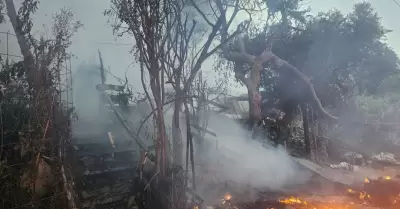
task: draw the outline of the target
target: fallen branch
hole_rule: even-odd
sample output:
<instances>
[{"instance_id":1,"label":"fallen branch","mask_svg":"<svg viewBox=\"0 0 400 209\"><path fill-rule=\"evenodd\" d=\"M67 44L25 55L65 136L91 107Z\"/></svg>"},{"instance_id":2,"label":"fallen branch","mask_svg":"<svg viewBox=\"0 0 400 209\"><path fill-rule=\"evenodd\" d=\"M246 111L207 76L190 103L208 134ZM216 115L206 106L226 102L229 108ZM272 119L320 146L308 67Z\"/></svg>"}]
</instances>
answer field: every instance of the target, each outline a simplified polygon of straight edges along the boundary
<instances>
[{"instance_id":1,"label":"fallen branch","mask_svg":"<svg viewBox=\"0 0 400 209\"><path fill-rule=\"evenodd\" d=\"M105 98L119 121L122 125L126 131L136 142L141 149L146 151L148 150L148 146L143 142L137 134L134 134L133 130L126 124L125 120L121 114L113 105L113 103L108 95L104 92L102 92ZM154 160L155 158L156 157L152 154L148 154L150 155L148 156L150 160Z\"/></svg>"}]
</instances>

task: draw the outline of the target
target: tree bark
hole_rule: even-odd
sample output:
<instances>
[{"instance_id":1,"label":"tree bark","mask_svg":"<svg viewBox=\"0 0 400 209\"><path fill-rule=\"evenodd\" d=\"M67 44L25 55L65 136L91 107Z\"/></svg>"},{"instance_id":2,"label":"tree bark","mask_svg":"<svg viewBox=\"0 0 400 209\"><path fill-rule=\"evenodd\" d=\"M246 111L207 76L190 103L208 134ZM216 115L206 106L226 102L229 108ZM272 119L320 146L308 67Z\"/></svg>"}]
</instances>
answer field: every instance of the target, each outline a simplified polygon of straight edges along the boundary
<instances>
[{"instance_id":1,"label":"tree bark","mask_svg":"<svg viewBox=\"0 0 400 209\"><path fill-rule=\"evenodd\" d=\"M23 32L19 26L18 23L18 18L13 0L5 0L7 10L7 14L13 27L20 49L21 52L24 57L25 58L31 55L31 53Z\"/></svg>"},{"instance_id":2,"label":"tree bark","mask_svg":"<svg viewBox=\"0 0 400 209\"><path fill-rule=\"evenodd\" d=\"M160 84L159 73L156 73L158 74L152 76L150 80L151 80L150 84L154 98L156 106L156 113L157 133L156 154L160 169L160 173L163 177L167 174L167 170L166 149L166 129L165 129L163 105L161 99Z\"/></svg>"},{"instance_id":3,"label":"tree bark","mask_svg":"<svg viewBox=\"0 0 400 209\"><path fill-rule=\"evenodd\" d=\"M180 110L182 106L182 99L176 99L174 103L172 130L173 154L174 165L183 166L183 143L182 136L180 128Z\"/></svg>"},{"instance_id":4,"label":"tree bark","mask_svg":"<svg viewBox=\"0 0 400 209\"><path fill-rule=\"evenodd\" d=\"M301 108L303 123L304 137L304 141L306 154L310 157L311 153L310 132L309 134L309 121L308 112L307 108L305 104L301 104Z\"/></svg>"},{"instance_id":5,"label":"tree bark","mask_svg":"<svg viewBox=\"0 0 400 209\"><path fill-rule=\"evenodd\" d=\"M32 54L24 33L18 23L18 17L13 0L5 0L6 7L7 11L7 14L9 18L15 33L20 49L22 56L23 54L24 60L24 65L27 75L28 79L28 83L31 89L34 87L34 81L36 72L34 67L35 61L34 63L34 58Z\"/></svg>"},{"instance_id":6,"label":"tree bark","mask_svg":"<svg viewBox=\"0 0 400 209\"><path fill-rule=\"evenodd\" d=\"M328 132L329 123L327 124L325 124L319 121L317 121L318 130L317 143L318 147L319 157L320 162L326 162L326 161L328 158L328 144L329 140L326 136L326 135Z\"/></svg>"}]
</instances>

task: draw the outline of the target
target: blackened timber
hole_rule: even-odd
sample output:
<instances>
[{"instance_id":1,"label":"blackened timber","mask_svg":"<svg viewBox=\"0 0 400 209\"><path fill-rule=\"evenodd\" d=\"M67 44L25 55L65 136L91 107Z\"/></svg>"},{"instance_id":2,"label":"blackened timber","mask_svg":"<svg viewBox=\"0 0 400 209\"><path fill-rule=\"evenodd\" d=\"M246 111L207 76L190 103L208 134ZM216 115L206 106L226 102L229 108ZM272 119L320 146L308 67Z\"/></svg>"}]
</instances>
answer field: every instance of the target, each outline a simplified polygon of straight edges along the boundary
<instances>
[{"instance_id":1,"label":"blackened timber","mask_svg":"<svg viewBox=\"0 0 400 209\"><path fill-rule=\"evenodd\" d=\"M109 90L118 91L122 91L124 90L124 86L109 84L98 84L96 87L97 90Z\"/></svg>"},{"instance_id":2,"label":"blackened timber","mask_svg":"<svg viewBox=\"0 0 400 209\"><path fill-rule=\"evenodd\" d=\"M94 144L87 144L75 146L77 147L79 152L78 151L77 156L92 156L109 154L116 153L129 153L127 152L136 153L137 151L133 144L126 143L120 144L116 144L116 148L112 149L109 144L98 144L92 143Z\"/></svg>"},{"instance_id":3,"label":"blackened timber","mask_svg":"<svg viewBox=\"0 0 400 209\"><path fill-rule=\"evenodd\" d=\"M110 98L105 92L104 95L105 96L113 111L119 121L123 126L127 132L137 143L139 147L143 150L148 150L148 148L144 142L140 139L126 123L124 118L123 117L116 108L117 107L113 106L113 103ZM149 153L148 156L149 159L154 162L155 158L155 155Z\"/></svg>"},{"instance_id":4,"label":"blackened timber","mask_svg":"<svg viewBox=\"0 0 400 209\"><path fill-rule=\"evenodd\" d=\"M89 208L93 206L100 205L102 205L107 204L124 200L124 199L128 196L124 194L125 195L119 195L108 197L101 199L93 201L87 201L83 203L82 202L82 207L85 208Z\"/></svg>"},{"instance_id":5,"label":"blackened timber","mask_svg":"<svg viewBox=\"0 0 400 209\"><path fill-rule=\"evenodd\" d=\"M98 170L87 170L84 172L84 176L88 176L93 175L106 173L120 171L132 169L136 169L135 168L134 166L118 166L113 168L109 168Z\"/></svg>"},{"instance_id":6,"label":"blackened timber","mask_svg":"<svg viewBox=\"0 0 400 209\"><path fill-rule=\"evenodd\" d=\"M129 193L130 185L125 183L120 183L114 185L102 187L102 188L91 190L86 190L81 193L81 195L84 199L88 200L103 199L107 198L107 196L113 195L117 195Z\"/></svg>"}]
</instances>

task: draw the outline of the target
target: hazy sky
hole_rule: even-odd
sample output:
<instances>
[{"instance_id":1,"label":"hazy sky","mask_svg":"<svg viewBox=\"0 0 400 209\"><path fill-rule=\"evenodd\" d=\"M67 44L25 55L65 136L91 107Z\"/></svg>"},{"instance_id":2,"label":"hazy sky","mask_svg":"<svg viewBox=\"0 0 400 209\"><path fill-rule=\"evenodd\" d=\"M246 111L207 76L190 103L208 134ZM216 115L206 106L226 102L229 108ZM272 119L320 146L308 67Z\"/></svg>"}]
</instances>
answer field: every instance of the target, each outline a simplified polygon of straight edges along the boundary
<instances>
[{"instance_id":1,"label":"hazy sky","mask_svg":"<svg viewBox=\"0 0 400 209\"><path fill-rule=\"evenodd\" d=\"M108 18L103 16L102 12L109 7L109 0L40 0L39 11L35 16L35 32L38 34L43 33L43 27L48 29L51 25L51 15L63 7L70 7L75 13L75 19L83 21L84 27L73 39L73 45L69 50L78 57L72 61L73 69L85 60L98 62L97 53L98 48L102 52L105 66L110 68L113 73L119 77L123 77L126 69L133 61L132 56L129 52L132 47L128 44L133 43L132 38L126 37L116 39L107 23ZM384 26L394 31L388 37L388 42L390 46L396 50L396 52L400 52L400 24L395 24L396 19L400 19L400 6L396 5L392 0L369 0L378 13L382 18L382 22ZM353 0L309 0L306 4L312 8L312 13L316 13L322 11L327 11L334 7L346 13L350 12L354 3L361 1ZM138 70L133 65L128 71L127 75L133 85L138 88L141 88L139 75L137 74ZM9 53L19 55L19 50L14 37L10 37ZM10 29L12 30L8 24L4 24L0 26L0 32L6 32ZM6 44L3 40L0 45L0 53L6 53ZM14 0L17 6L23 0ZM0 34L1 40L6 38L5 34Z\"/></svg>"}]
</instances>

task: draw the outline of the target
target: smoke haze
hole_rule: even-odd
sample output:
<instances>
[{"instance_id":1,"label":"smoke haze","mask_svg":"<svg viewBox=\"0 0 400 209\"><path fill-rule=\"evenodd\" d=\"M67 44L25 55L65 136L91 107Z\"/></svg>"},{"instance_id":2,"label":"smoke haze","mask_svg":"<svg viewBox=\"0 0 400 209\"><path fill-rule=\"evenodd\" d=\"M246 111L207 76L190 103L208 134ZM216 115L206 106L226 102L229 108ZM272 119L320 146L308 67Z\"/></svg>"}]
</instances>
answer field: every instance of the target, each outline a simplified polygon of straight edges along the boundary
<instances>
[{"instance_id":1,"label":"smoke haze","mask_svg":"<svg viewBox=\"0 0 400 209\"><path fill-rule=\"evenodd\" d=\"M276 148L262 143L256 140L252 140L249 132L245 130L242 126L233 120L223 115L212 114L209 120L209 127L217 134L217 138L211 137L206 137L204 151L196 153L195 162L199 166L198 171L202 172L202 166L206 164L212 164L214 169L216 169L216 178L218 182L228 182L236 185L235 191L213 191L212 186L207 188L205 185L200 185L204 197L211 199L221 197L221 192L246 192L252 198L250 193L259 190L268 190L277 191L281 189L303 183L308 180L310 173L301 169L291 158L282 147ZM251 192L245 189L251 187ZM202 183L201 176L198 182ZM200 173L199 176L204 174Z\"/></svg>"}]
</instances>

